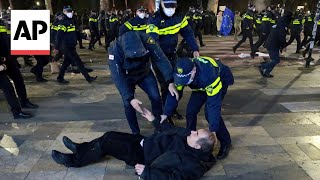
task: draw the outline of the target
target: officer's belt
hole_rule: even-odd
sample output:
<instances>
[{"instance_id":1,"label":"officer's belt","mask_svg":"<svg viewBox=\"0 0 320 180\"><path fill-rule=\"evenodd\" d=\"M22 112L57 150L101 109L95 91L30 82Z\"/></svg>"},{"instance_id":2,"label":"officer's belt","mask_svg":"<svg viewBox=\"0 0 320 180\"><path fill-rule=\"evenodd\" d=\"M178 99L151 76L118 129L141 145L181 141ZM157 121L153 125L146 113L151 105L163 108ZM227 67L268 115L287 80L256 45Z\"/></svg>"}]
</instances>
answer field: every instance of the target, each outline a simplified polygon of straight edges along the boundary
<instances>
[{"instance_id":1,"label":"officer's belt","mask_svg":"<svg viewBox=\"0 0 320 180\"><path fill-rule=\"evenodd\" d=\"M173 35L179 32L180 30L181 29L187 26L188 25L188 21L186 17L185 16L181 23L161 29L160 29L156 26L152 24L148 25L148 27L146 33L157 33L159 35ZM151 31L150 27L153 26L152 30Z\"/></svg>"}]
</instances>

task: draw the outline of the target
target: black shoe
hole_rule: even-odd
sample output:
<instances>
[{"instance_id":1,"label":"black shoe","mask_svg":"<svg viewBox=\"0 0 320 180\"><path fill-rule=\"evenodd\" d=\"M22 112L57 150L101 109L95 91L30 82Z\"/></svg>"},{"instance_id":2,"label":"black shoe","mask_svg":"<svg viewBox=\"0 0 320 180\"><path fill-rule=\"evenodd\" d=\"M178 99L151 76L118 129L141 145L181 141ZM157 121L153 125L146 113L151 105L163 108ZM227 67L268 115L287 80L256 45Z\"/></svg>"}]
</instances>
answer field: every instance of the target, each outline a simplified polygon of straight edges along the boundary
<instances>
[{"instance_id":1,"label":"black shoe","mask_svg":"<svg viewBox=\"0 0 320 180\"><path fill-rule=\"evenodd\" d=\"M255 57L255 53L251 52L250 55L253 60Z\"/></svg>"},{"instance_id":2,"label":"black shoe","mask_svg":"<svg viewBox=\"0 0 320 180\"><path fill-rule=\"evenodd\" d=\"M179 112L175 111L172 115L173 116L179 120L182 120L184 118L183 115L182 116Z\"/></svg>"},{"instance_id":3,"label":"black shoe","mask_svg":"<svg viewBox=\"0 0 320 180\"><path fill-rule=\"evenodd\" d=\"M232 48L234 53L236 53L236 48L234 47Z\"/></svg>"},{"instance_id":4,"label":"black shoe","mask_svg":"<svg viewBox=\"0 0 320 180\"><path fill-rule=\"evenodd\" d=\"M30 72L34 74L36 77L37 75L37 74L34 68L35 67L31 68Z\"/></svg>"},{"instance_id":5,"label":"black shoe","mask_svg":"<svg viewBox=\"0 0 320 180\"><path fill-rule=\"evenodd\" d=\"M24 108L31 109L35 109L39 107L38 105L31 103L28 99L24 101L21 101L21 107Z\"/></svg>"},{"instance_id":6,"label":"black shoe","mask_svg":"<svg viewBox=\"0 0 320 180\"><path fill-rule=\"evenodd\" d=\"M204 44L199 45L202 47L207 46Z\"/></svg>"},{"instance_id":7,"label":"black shoe","mask_svg":"<svg viewBox=\"0 0 320 180\"><path fill-rule=\"evenodd\" d=\"M90 47L87 49L93 51L93 49L94 48Z\"/></svg>"},{"instance_id":8,"label":"black shoe","mask_svg":"<svg viewBox=\"0 0 320 180\"><path fill-rule=\"evenodd\" d=\"M63 84L69 84L69 81L64 80L66 79L61 79L57 78L58 83Z\"/></svg>"},{"instance_id":9,"label":"black shoe","mask_svg":"<svg viewBox=\"0 0 320 180\"><path fill-rule=\"evenodd\" d=\"M65 146L74 153L77 153L77 149L78 145L79 144L75 143L67 137L65 136L63 136L63 139L62 139Z\"/></svg>"},{"instance_id":10,"label":"black shoe","mask_svg":"<svg viewBox=\"0 0 320 180\"><path fill-rule=\"evenodd\" d=\"M85 49L85 47L84 46L80 46L80 49Z\"/></svg>"},{"instance_id":11,"label":"black shoe","mask_svg":"<svg viewBox=\"0 0 320 180\"><path fill-rule=\"evenodd\" d=\"M72 155L70 154L65 154L55 150L52 150L52 154L51 155L54 161L59 164L63 165L67 167L72 167Z\"/></svg>"},{"instance_id":12,"label":"black shoe","mask_svg":"<svg viewBox=\"0 0 320 180\"><path fill-rule=\"evenodd\" d=\"M22 112L18 113L20 114L14 114L14 119L26 119L34 117L30 114Z\"/></svg>"},{"instance_id":13,"label":"black shoe","mask_svg":"<svg viewBox=\"0 0 320 180\"><path fill-rule=\"evenodd\" d=\"M97 76L93 77L89 77L88 79L85 79L89 82L87 83L90 83L96 80L97 78Z\"/></svg>"},{"instance_id":14,"label":"black shoe","mask_svg":"<svg viewBox=\"0 0 320 180\"><path fill-rule=\"evenodd\" d=\"M84 68L89 72L93 72L93 69L88 68Z\"/></svg>"},{"instance_id":15,"label":"black shoe","mask_svg":"<svg viewBox=\"0 0 320 180\"><path fill-rule=\"evenodd\" d=\"M169 118L168 116L167 120L170 124L175 125L175 123L170 116Z\"/></svg>"},{"instance_id":16,"label":"black shoe","mask_svg":"<svg viewBox=\"0 0 320 180\"><path fill-rule=\"evenodd\" d=\"M273 78L274 76L270 74L264 74L264 77L269 78Z\"/></svg>"},{"instance_id":17,"label":"black shoe","mask_svg":"<svg viewBox=\"0 0 320 180\"><path fill-rule=\"evenodd\" d=\"M38 82L48 82L48 80L43 78L44 77L37 77L36 80Z\"/></svg>"},{"instance_id":18,"label":"black shoe","mask_svg":"<svg viewBox=\"0 0 320 180\"><path fill-rule=\"evenodd\" d=\"M217 153L217 159L221 160L222 159L226 158L227 157L232 146L231 144L226 145L222 144L221 145L218 155Z\"/></svg>"},{"instance_id":19,"label":"black shoe","mask_svg":"<svg viewBox=\"0 0 320 180\"><path fill-rule=\"evenodd\" d=\"M73 68L72 73L76 74L80 74L80 71L78 69L74 69Z\"/></svg>"},{"instance_id":20,"label":"black shoe","mask_svg":"<svg viewBox=\"0 0 320 180\"><path fill-rule=\"evenodd\" d=\"M99 46L103 46L103 44L101 43L99 43Z\"/></svg>"}]
</instances>

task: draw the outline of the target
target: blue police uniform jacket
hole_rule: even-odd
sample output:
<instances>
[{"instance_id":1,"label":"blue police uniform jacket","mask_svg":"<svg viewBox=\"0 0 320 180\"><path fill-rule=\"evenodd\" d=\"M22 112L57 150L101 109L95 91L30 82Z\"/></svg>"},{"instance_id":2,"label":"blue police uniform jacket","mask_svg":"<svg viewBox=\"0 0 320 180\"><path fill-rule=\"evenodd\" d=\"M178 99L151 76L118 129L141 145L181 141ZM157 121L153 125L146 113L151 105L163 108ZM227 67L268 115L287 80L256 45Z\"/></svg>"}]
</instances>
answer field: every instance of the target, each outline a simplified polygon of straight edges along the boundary
<instances>
[{"instance_id":1,"label":"blue police uniform jacket","mask_svg":"<svg viewBox=\"0 0 320 180\"><path fill-rule=\"evenodd\" d=\"M92 15L91 15L89 19L89 25L90 31L98 32L98 18L96 16Z\"/></svg>"},{"instance_id":2,"label":"blue police uniform jacket","mask_svg":"<svg viewBox=\"0 0 320 180\"><path fill-rule=\"evenodd\" d=\"M148 20L146 18L142 19L138 16L135 17L127 21L122 25L121 26L119 32L119 36L120 36L125 33L129 31L143 31L145 32L147 28L147 22Z\"/></svg>"},{"instance_id":3,"label":"blue police uniform jacket","mask_svg":"<svg viewBox=\"0 0 320 180\"><path fill-rule=\"evenodd\" d=\"M208 109L206 109L207 114L208 122L213 123L210 126L210 130L215 132L219 129L219 125L221 113L221 102L222 100L221 95L223 90L228 90L225 88L234 83L234 79L231 71L229 67L225 65L220 61L217 61L209 57L201 57L193 60L196 68L196 74L192 83L188 85L193 91L201 91L207 94L207 99L206 103ZM165 105L164 111L164 115L171 116L176 107L177 107L178 103L174 96L168 96L167 101ZM183 90L183 86L179 85L176 85L179 91Z\"/></svg>"},{"instance_id":4,"label":"blue police uniform jacket","mask_svg":"<svg viewBox=\"0 0 320 180\"><path fill-rule=\"evenodd\" d=\"M243 28L243 29L248 30L253 30L254 19L254 15L252 11L250 9L244 16L242 24Z\"/></svg>"},{"instance_id":5,"label":"blue police uniform jacket","mask_svg":"<svg viewBox=\"0 0 320 180\"><path fill-rule=\"evenodd\" d=\"M109 65L114 83L122 96L124 100L131 101L134 96L131 86L136 84L149 74L151 70L150 62L150 58L159 68L163 75L167 83L173 82L172 69L171 65L169 61L156 42L148 35L144 32L130 31L120 36L117 40L113 41L108 49L109 55Z\"/></svg>"},{"instance_id":6,"label":"blue police uniform jacket","mask_svg":"<svg viewBox=\"0 0 320 180\"><path fill-rule=\"evenodd\" d=\"M65 14L63 17L63 18L59 23L58 27L59 29L57 33L56 38L55 49L60 50L64 47L69 48L75 48L77 43L77 37L75 25L74 21L72 18L68 18Z\"/></svg>"},{"instance_id":7,"label":"blue police uniform jacket","mask_svg":"<svg viewBox=\"0 0 320 180\"><path fill-rule=\"evenodd\" d=\"M50 31L50 42L53 44L55 44L56 38L57 33L59 29L59 21L58 19L54 19L56 20L52 23Z\"/></svg>"},{"instance_id":8,"label":"blue police uniform jacket","mask_svg":"<svg viewBox=\"0 0 320 180\"><path fill-rule=\"evenodd\" d=\"M188 18L180 15L176 12L172 17L168 17L162 12L161 7L159 11L158 11L149 19L147 31L146 32L154 39L158 42L161 48L165 54L171 54L176 52L176 48L178 44L178 33L180 33L182 37L186 40L192 51L199 51L199 46L198 46L192 30L188 23Z\"/></svg>"}]
</instances>

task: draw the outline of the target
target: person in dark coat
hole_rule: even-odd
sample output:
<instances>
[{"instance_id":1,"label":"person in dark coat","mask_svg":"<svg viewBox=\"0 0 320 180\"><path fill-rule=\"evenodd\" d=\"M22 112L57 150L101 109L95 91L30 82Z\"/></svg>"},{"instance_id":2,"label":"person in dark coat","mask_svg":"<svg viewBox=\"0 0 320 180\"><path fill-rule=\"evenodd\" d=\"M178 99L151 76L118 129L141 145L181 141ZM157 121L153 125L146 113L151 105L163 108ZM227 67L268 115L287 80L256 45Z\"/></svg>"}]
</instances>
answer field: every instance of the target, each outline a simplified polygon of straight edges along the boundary
<instances>
[{"instance_id":1,"label":"person in dark coat","mask_svg":"<svg viewBox=\"0 0 320 180\"><path fill-rule=\"evenodd\" d=\"M262 64L258 66L259 71L262 76L267 78L271 78L274 76L270 74L274 67L279 63L280 63L280 52L283 52L281 51L289 45L286 41L286 39L287 29L292 19L292 12L288 11L287 10L282 18L281 16L278 20L277 25L272 26L272 29L268 38L265 44L265 47L268 51L271 61L267 63Z\"/></svg>"},{"instance_id":2,"label":"person in dark coat","mask_svg":"<svg viewBox=\"0 0 320 180\"><path fill-rule=\"evenodd\" d=\"M56 163L61 164L67 167L81 167L101 160L104 156L109 155L123 161L130 166L135 166L136 173L141 178L147 180L154 180L152 179L165 180L187 179L194 180L199 179L215 164L216 160L212 153L213 148L216 138L214 134L205 129L200 129L196 131L191 131L187 129L173 126L166 120L162 121L160 116L155 116L145 108L142 114L148 121L152 123L157 132L148 137L138 136L130 134L118 132L107 132L102 136L89 142L79 144L74 142L64 135L63 140L64 145L74 153L67 154L54 150L52 152L52 157Z\"/></svg>"}]
</instances>

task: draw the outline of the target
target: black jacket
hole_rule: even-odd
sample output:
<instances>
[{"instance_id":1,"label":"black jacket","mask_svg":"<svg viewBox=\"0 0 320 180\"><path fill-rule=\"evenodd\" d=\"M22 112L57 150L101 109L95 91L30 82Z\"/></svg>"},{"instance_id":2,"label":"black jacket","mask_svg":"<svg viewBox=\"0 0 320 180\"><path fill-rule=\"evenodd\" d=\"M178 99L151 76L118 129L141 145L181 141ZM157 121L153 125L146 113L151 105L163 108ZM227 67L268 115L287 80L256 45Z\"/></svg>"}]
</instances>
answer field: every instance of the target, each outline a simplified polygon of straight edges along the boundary
<instances>
[{"instance_id":1,"label":"black jacket","mask_svg":"<svg viewBox=\"0 0 320 180\"><path fill-rule=\"evenodd\" d=\"M253 11L249 10L244 16L242 24L244 30L251 30L249 31L253 30L254 20L254 15Z\"/></svg>"},{"instance_id":2,"label":"black jacket","mask_svg":"<svg viewBox=\"0 0 320 180\"><path fill-rule=\"evenodd\" d=\"M286 17L282 17L278 19L277 25L272 26L272 29L265 44L265 48L269 50L280 50L288 46L287 42L286 41L287 28L290 22L291 21L285 18Z\"/></svg>"},{"instance_id":3,"label":"black jacket","mask_svg":"<svg viewBox=\"0 0 320 180\"><path fill-rule=\"evenodd\" d=\"M55 49L60 50L64 47L67 48L75 48L77 43L77 36L75 24L73 19L71 18L69 18L65 15L63 15L63 19L60 21L59 22L59 29L56 35L55 48Z\"/></svg>"},{"instance_id":4,"label":"black jacket","mask_svg":"<svg viewBox=\"0 0 320 180\"><path fill-rule=\"evenodd\" d=\"M145 168L141 176L143 179L150 180L195 180L200 178L215 164L216 160L211 151L209 152L204 152L190 147L187 143L187 137L191 131L187 129L174 126L165 121L160 125L160 118L156 118L152 123L156 128L157 133L145 139L144 144Z\"/></svg>"}]
</instances>

